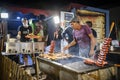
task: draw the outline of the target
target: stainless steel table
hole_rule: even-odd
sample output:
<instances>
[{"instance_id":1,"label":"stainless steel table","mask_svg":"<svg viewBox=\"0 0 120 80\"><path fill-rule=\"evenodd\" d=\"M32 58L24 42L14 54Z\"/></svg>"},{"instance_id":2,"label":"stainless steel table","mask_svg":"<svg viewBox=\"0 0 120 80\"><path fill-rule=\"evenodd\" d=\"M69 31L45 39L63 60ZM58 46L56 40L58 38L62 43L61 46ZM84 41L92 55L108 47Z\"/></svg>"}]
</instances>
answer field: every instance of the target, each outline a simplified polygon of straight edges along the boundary
<instances>
[{"instance_id":1,"label":"stainless steel table","mask_svg":"<svg viewBox=\"0 0 120 80\"><path fill-rule=\"evenodd\" d=\"M108 65L104 67L98 67L94 65L88 65L83 63L83 59L78 57L72 57L64 59L52 60L47 59L39 57L37 57L37 68L38 68L42 71L46 73L50 76L55 80L111 80L110 78L114 77L115 76L116 76L117 71L115 67L112 65Z\"/></svg>"}]
</instances>

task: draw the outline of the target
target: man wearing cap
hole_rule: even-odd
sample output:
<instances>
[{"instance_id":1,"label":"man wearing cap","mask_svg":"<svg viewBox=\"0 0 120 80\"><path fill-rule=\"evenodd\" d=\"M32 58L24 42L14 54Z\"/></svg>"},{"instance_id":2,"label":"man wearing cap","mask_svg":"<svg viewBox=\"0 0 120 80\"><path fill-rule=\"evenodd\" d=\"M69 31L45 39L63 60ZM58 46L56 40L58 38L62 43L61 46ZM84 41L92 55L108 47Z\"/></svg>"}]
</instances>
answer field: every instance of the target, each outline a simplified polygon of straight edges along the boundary
<instances>
[{"instance_id":1,"label":"man wearing cap","mask_svg":"<svg viewBox=\"0 0 120 80\"><path fill-rule=\"evenodd\" d=\"M29 42L30 40L31 39L24 37L27 35L32 33L32 27L28 25L28 20L26 18L22 18L22 26L19 27L18 30L17 38L20 39L21 42ZM29 55L26 54L22 55L24 59L25 65L26 67L28 64L28 56Z\"/></svg>"},{"instance_id":2,"label":"man wearing cap","mask_svg":"<svg viewBox=\"0 0 120 80\"><path fill-rule=\"evenodd\" d=\"M20 39L21 42L26 42L30 41L30 39L25 37L27 35L31 33L32 33L32 27L28 25L28 20L26 18L22 18L22 23L23 25L18 28L18 33L17 38Z\"/></svg>"},{"instance_id":3,"label":"man wearing cap","mask_svg":"<svg viewBox=\"0 0 120 80\"><path fill-rule=\"evenodd\" d=\"M73 40L73 29L70 24L66 26L62 33L63 40L64 38L66 40L68 44L72 42ZM70 47L68 50L69 54L79 56L79 48L78 44L74 44L76 45Z\"/></svg>"},{"instance_id":4,"label":"man wearing cap","mask_svg":"<svg viewBox=\"0 0 120 80\"><path fill-rule=\"evenodd\" d=\"M64 50L68 49L69 48L77 43L79 44L79 56L88 58L94 55L94 49L96 42L96 41L93 35L91 30L88 26L84 25L81 25L79 19L76 17L74 17L71 22L71 25L74 30L73 35L74 38L73 41L66 46L65 45Z\"/></svg>"}]
</instances>

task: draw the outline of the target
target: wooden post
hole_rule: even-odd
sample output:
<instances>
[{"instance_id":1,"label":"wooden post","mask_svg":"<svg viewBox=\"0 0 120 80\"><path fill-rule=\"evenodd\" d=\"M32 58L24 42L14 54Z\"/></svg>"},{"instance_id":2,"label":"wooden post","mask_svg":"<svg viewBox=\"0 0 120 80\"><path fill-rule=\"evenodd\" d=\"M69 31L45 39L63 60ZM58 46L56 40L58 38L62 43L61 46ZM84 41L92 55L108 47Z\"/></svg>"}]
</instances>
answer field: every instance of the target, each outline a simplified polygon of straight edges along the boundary
<instances>
[{"instance_id":1,"label":"wooden post","mask_svg":"<svg viewBox=\"0 0 120 80\"><path fill-rule=\"evenodd\" d=\"M35 73L37 76L37 80L39 80L39 67L37 57L35 59Z\"/></svg>"}]
</instances>

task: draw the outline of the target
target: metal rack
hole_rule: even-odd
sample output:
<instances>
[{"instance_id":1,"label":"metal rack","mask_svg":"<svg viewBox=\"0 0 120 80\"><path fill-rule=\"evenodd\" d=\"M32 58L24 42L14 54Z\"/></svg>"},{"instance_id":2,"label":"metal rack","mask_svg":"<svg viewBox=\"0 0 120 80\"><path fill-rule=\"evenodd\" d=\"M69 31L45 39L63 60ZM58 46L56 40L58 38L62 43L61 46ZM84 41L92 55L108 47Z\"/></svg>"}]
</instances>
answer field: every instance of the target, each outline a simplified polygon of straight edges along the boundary
<instances>
[{"instance_id":1,"label":"metal rack","mask_svg":"<svg viewBox=\"0 0 120 80\"><path fill-rule=\"evenodd\" d=\"M44 42L6 42L6 52L4 53L11 55L9 54L13 55L11 54L17 54L21 53L22 54L26 54L39 53L43 52L44 54Z\"/></svg>"}]
</instances>

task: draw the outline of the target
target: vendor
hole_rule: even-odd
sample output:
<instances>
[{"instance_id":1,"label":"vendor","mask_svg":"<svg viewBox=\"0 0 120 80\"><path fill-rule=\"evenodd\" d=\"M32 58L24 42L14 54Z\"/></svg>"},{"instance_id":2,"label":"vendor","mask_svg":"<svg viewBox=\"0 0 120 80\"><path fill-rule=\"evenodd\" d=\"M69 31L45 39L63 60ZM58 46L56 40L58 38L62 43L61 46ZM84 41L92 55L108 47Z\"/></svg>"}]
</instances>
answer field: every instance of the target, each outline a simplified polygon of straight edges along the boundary
<instances>
[{"instance_id":1,"label":"vendor","mask_svg":"<svg viewBox=\"0 0 120 80\"><path fill-rule=\"evenodd\" d=\"M22 23L23 25L19 27L18 31L17 38L20 39L21 42L29 42L30 40L31 39L24 37L27 35L32 33L32 27L28 25L28 20L26 18L22 18ZM26 67L28 64L28 56L29 55L25 54L23 56L25 64Z\"/></svg>"},{"instance_id":2,"label":"vendor","mask_svg":"<svg viewBox=\"0 0 120 80\"><path fill-rule=\"evenodd\" d=\"M43 26L41 21L39 21L35 22L35 24L34 35L41 36L40 38L36 39L33 40L36 42L43 41L44 35Z\"/></svg>"},{"instance_id":3,"label":"vendor","mask_svg":"<svg viewBox=\"0 0 120 80\"><path fill-rule=\"evenodd\" d=\"M94 49L96 42L96 41L93 35L91 30L88 26L84 25L81 25L80 23L80 19L79 21L78 17L74 17L71 22L71 25L74 30L73 35L74 38L73 41L66 46L65 45L64 50L68 49L69 48L77 43L79 44L79 56L84 57L90 58L89 57L94 55Z\"/></svg>"},{"instance_id":4,"label":"vendor","mask_svg":"<svg viewBox=\"0 0 120 80\"><path fill-rule=\"evenodd\" d=\"M91 21L86 21L86 23L90 28L92 31L94 37L97 38L97 32L92 28L93 26L91 25L93 25Z\"/></svg>"},{"instance_id":5,"label":"vendor","mask_svg":"<svg viewBox=\"0 0 120 80\"><path fill-rule=\"evenodd\" d=\"M58 26L55 31L54 34L55 46L55 52L60 52L61 50L61 45L62 35L61 34L63 30L60 26L60 24L58 24Z\"/></svg>"},{"instance_id":6,"label":"vendor","mask_svg":"<svg viewBox=\"0 0 120 80\"><path fill-rule=\"evenodd\" d=\"M71 25L67 25L69 26L66 26L62 33L62 36L65 41L67 41L68 44L72 42L73 40L73 27L72 29ZM78 56L79 54L79 48L78 44L74 44L76 45L70 47L68 50L69 54Z\"/></svg>"},{"instance_id":7,"label":"vendor","mask_svg":"<svg viewBox=\"0 0 120 80\"><path fill-rule=\"evenodd\" d=\"M17 38L20 39L21 42L26 42L30 41L30 39L25 37L26 35L27 37L27 35L32 33L32 27L28 25L28 20L26 18L22 18L22 23L23 25L19 27L18 32Z\"/></svg>"}]
</instances>

